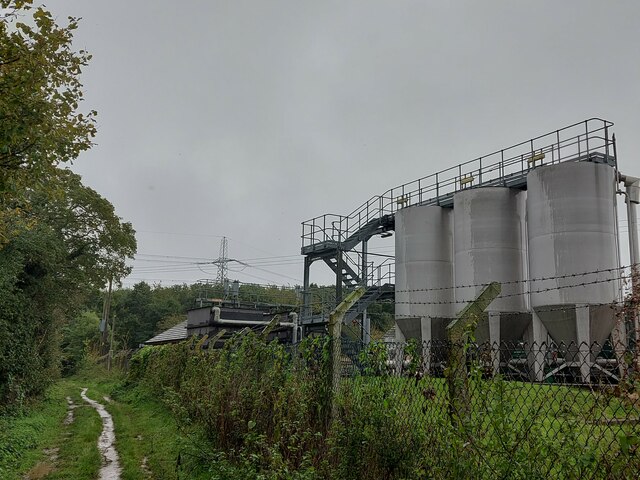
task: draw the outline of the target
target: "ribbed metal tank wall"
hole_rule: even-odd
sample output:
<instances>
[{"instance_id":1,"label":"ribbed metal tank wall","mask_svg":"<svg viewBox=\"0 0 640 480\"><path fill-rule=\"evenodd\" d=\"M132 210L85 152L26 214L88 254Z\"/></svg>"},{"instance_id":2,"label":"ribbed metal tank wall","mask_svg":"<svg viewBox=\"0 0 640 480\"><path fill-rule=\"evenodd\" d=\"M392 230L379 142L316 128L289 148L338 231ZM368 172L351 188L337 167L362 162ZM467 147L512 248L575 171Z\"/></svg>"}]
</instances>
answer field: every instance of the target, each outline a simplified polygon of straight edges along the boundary
<instances>
[{"instance_id":1,"label":"ribbed metal tank wall","mask_svg":"<svg viewBox=\"0 0 640 480\"><path fill-rule=\"evenodd\" d=\"M528 323L529 315L506 315L506 313L526 313L529 308L526 292L526 242L524 238L525 206L526 192L503 187L485 187L461 191L454 195L454 254L456 313L460 311L482 291L483 285L496 281L502 283L502 294L489 306L488 311L501 313L499 333L492 341L505 340L514 341L520 338ZM488 340L488 327L483 327L482 322L476 335L479 340Z\"/></svg>"},{"instance_id":2,"label":"ribbed metal tank wall","mask_svg":"<svg viewBox=\"0 0 640 480\"><path fill-rule=\"evenodd\" d=\"M482 285L495 281L503 283L501 297L493 301L489 310L501 312L523 312L528 310L524 281L526 277L526 252L523 240L523 227L525 208L525 192L502 187L488 187L467 190L456 193L454 197L454 249L456 312L461 310L481 292Z\"/></svg>"},{"instance_id":3,"label":"ribbed metal tank wall","mask_svg":"<svg viewBox=\"0 0 640 480\"><path fill-rule=\"evenodd\" d=\"M406 336L428 340L420 331L427 327L431 339L444 339L444 326L454 315L452 247L452 210L434 206L414 206L401 209L395 214L395 226L396 276L395 292L396 305L395 309L397 324ZM422 318L421 325L402 321L407 317Z\"/></svg>"},{"instance_id":4,"label":"ribbed metal tank wall","mask_svg":"<svg viewBox=\"0 0 640 480\"><path fill-rule=\"evenodd\" d=\"M567 343L580 340L576 327L576 305L589 306L588 341L602 343L610 333L615 323L615 315L611 308L597 305L618 301L618 271L602 271L619 267L616 242L614 169L610 166L588 162L568 162L562 164L537 168L528 174L527 218L531 300L532 306L555 341ZM592 271L602 272L585 275L580 274Z\"/></svg>"}]
</instances>

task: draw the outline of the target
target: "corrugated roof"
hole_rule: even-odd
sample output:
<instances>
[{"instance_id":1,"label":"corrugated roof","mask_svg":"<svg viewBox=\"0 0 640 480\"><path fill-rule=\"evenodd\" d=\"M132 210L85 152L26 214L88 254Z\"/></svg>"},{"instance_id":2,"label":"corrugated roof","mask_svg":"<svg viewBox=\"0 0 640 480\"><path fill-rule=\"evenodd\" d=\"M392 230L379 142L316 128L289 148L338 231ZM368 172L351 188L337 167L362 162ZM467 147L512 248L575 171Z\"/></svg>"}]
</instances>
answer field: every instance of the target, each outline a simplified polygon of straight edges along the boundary
<instances>
[{"instance_id":1,"label":"corrugated roof","mask_svg":"<svg viewBox=\"0 0 640 480\"><path fill-rule=\"evenodd\" d=\"M187 321L184 321L176 325L144 342L147 345L167 343L180 341L187 339Z\"/></svg>"}]
</instances>

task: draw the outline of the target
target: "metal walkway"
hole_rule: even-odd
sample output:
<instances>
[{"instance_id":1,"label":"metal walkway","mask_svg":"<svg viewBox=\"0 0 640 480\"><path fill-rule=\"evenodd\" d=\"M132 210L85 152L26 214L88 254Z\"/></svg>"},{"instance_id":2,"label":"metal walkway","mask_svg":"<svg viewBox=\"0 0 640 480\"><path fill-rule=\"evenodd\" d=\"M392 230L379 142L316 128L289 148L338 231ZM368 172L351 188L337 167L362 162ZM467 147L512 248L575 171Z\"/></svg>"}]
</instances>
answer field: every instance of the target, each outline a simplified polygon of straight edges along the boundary
<instances>
[{"instance_id":1,"label":"metal walkway","mask_svg":"<svg viewBox=\"0 0 640 480\"><path fill-rule=\"evenodd\" d=\"M592 118L534 138L391 189L380 195L373 197L347 215L326 214L313 218L302 223L302 244L301 253L305 256L304 279L304 306L301 313L302 324L317 323L312 313L309 291L309 268L314 261L321 259L330 266L336 275L336 304L342 297L343 287L350 288L360 285L370 288L394 284L393 264L387 260L381 263L369 260L367 254L367 241L375 235L382 235L394 229L394 215L399 209L414 205L436 205L452 209L454 193L465 189L490 186L503 186L526 190L526 178L529 171L540 166L570 161L589 161L607 164L617 168L613 145L614 141L609 132L614 123L598 118Z\"/></svg>"}]
</instances>

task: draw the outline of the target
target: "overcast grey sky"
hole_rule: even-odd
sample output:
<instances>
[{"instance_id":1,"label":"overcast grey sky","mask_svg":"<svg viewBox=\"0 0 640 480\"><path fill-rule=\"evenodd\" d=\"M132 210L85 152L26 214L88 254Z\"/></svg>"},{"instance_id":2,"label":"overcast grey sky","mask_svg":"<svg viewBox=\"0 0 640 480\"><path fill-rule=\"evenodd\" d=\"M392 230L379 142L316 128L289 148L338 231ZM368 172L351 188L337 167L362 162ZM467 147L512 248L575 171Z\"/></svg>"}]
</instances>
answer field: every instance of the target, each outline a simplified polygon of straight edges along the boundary
<instances>
[{"instance_id":1,"label":"overcast grey sky","mask_svg":"<svg viewBox=\"0 0 640 480\"><path fill-rule=\"evenodd\" d=\"M168 284L216 276L216 268L179 264L180 259L149 256L217 258L221 235L229 237L230 257L248 260L263 269L249 268L229 275L246 282L295 284L301 282L300 221L325 213L347 213L372 196L400 184L589 117L598 116L614 122L621 170L640 176L640 124L640 1L625 1L372 1L120 1L52 0L46 4L61 20L70 15L83 17L74 45L89 50L94 58L83 76L86 94L85 107L99 110L97 146L77 159L74 168L88 184L112 201L121 217L132 222L138 232L139 258L127 285L141 279ZM318 266L313 279L330 282L330 277ZM251 260L279 256L272 260Z\"/></svg>"}]
</instances>

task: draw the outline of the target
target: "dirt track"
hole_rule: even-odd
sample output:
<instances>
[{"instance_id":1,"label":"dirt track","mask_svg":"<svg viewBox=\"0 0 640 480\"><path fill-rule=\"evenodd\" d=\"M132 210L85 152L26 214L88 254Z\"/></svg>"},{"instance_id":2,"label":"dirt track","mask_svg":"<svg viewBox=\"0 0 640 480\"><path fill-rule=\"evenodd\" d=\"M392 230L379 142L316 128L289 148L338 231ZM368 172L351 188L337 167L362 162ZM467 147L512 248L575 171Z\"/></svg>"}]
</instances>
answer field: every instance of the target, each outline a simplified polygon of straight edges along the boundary
<instances>
[{"instance_id":1,"label":"dirt track","mask_svg":"<svg viewBox=\"0 0 640 480\"><path fill-rule=\"evenodd\" d=\"M115 435L113 418L106 410L103 405L87 397L86 393L88 389L83 387L81 394L82 398L94 408L96 409L102 420L103 428L102 432L98 440L98 448L102 456L102 465L99 475L99 480L120 480L121 467L120 467L118 454L115 448Z\"/></svg>"}]
</instances>

